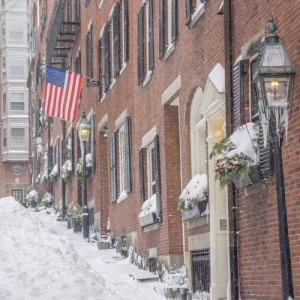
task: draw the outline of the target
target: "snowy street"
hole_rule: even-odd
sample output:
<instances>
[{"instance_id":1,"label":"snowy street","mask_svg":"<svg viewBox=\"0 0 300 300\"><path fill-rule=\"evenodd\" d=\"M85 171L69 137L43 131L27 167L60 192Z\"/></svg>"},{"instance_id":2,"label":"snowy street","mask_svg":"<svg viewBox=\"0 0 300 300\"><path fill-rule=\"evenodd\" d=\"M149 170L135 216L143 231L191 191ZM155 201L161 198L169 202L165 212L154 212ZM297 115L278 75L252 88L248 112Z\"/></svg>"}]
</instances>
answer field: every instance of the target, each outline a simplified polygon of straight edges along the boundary
<instances>
[{"instance_id":1,"label":"snowy street","mask_svg":"<svg viewBox=\"0 0 300 300\"><path fill-rule=\"evenodd\" d=\"M140 270L118 254L115 249L98 250L96 243L89 243L82 238L82 234L74 234L72 230L67 230L65 222L57 222L55 214L47 214L46 210L39 212L25 208L11 197L0 199L1 208L0 219L0 300L60 299L64 300L91 299L116 300L120 299L141 300L148 300L165 299L162 295L162 283L157 281L142 283L135 279L144 272Z\"/></svg>"}]
</instances>

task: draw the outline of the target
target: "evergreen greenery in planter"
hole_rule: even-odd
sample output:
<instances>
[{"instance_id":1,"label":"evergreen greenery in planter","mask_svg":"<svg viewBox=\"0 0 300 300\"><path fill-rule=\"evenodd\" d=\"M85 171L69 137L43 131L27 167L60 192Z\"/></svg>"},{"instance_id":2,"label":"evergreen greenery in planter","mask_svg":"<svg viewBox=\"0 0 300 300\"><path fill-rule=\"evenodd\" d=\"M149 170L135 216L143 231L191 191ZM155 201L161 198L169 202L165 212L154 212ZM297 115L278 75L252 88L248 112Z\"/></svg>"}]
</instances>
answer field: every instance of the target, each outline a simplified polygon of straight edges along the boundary
<instances>
[{"instance_id":1,"label":"evergreen greenery in planter","mask_svg":"<svg viewBox=\"0 0 300 300\"><path fill-rule=\"evenodd\" d=\"M34 190L31 191L26 195L25 200L26 204L31 206L32 207L36 207L38 200L38 192Z\"/></svg>"},{"instance_id":2,"label":"evergreen greenery in planter","mask_svg":"<svg viewBox=\"0 0 300 300\"><path fill-rule=\"evenodd\" d=\"M50 180L51 182L55 182L56 179L58 174L57 171L57 164L55 164L50 174Z\"/></svg>"},{"instance_id":3,"label":"evergreen greenery in planter","mask_svg":"<svg viewBox=\"0 0 300 300\"><path fill-rule=\"evenodd\" d=\"M66 160L62 167L62 177L65 183L68 183L70 181L72 169L72 164L71 160L67 159L69 160Z\"/></svg>"},{"instance_id":4,"label":"evergreen greenery in planter","mask_svg":"<svg viewBox=\"0 0 300 300\"><path fill-rule=\"evenodd\" d=\"M82 185L83 181L83 165L82 158L79 158L77 164L76 171L78 179Z\"/></svg>"},{"instance_id":5,"label":"evergreen greenery in planter","mask_svg":"<svg viewBox=\"0 0 300 300\"><path fill-rule=\"evenodd\" d=\"M208 202L208 186L207 175L205 174L199 175L201 174L196 174L190 181L182 192L178 200L178 207L183 213L183 221L186 221L198 217L202 216L206 210Z\"/></svg>"},{"instance_id":6,"label":"evergreen greenery in planter","mask_svg":"<svg viewBox=\"0 0 300 300\"><path fill-rule=\"evenodd\" d=\"M250 175L250 167L257 164L258 160L257 150L258 146L257 142L258 138L258 127L253 123L248 123L238 128L230 137L226 137L214 145L213 150L210 154L210 160L216 155L215 175L215 179L218 179L222 188L231 183L233 179L238 177L241 182L242 179Z\"/></svg>"},{"instance_id":7,"label":"evergreen greenery in planter","mask_svg":"<svg viewBox=\"0 0 300 300\"><path fill-rule=\"evenodd\" d=\"M41 205L47 207L51 207L51 206L53 203L54 199L51 193L47 192L46 192L42 199Z\"/></svg>"}]
</instances>

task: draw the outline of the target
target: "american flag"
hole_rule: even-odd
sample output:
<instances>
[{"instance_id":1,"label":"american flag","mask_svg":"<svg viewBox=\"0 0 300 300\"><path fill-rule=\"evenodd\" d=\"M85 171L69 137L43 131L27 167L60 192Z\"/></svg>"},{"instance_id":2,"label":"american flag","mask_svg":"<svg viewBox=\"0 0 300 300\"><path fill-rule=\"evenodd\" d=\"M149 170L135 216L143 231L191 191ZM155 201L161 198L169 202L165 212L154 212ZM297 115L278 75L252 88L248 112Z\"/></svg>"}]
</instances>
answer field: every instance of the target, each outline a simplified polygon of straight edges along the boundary
<instances>
[{"instance_id":1,"label":"american flag","mask_svg":"<svg viewBox=\"0 0 300 300\"><path fill-rule=\"evenodd\" d=\"M44 99L44 115L55 117L66 121L74 123L76 119L78 108L78 104L83 77L82 75L65 70L59 69L53 67L47 66L46 71L46 79Z\"/></svg>"}]
</instances>

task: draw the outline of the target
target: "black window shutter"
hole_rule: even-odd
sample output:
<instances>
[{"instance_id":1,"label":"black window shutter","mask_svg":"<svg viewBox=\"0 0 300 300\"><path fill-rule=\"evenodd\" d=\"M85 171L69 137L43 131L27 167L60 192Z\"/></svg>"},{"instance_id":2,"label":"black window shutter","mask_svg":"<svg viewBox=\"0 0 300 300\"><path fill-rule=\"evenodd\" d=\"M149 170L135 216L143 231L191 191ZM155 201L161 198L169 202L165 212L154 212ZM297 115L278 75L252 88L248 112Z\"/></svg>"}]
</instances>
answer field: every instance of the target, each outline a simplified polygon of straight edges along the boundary
<instances>
[{"instance_id":1,"label":"black window shutter","mask_svg":"<svg viewBox=\"0 0 300 300\"><path fill-rule=\"evenodd\" d=\"M132 189L131 169L131 127L130 116L127 116L127 118L124 126L124 136L125 156L125 190L127 193L131 191Z\"/></svg>"},{"instance_id":2,"label":"black window shutter","mask_svg":"<svg viewBox=\"0 0 300 300\"><path fill-rule=\"evenodd\" d=\"M124 18L124 50L123 48L124 54L124 58L125 62L127 62L129 57L129 13L128 4L128 0L123 0L124 2L124 8L123 6L124 12L123 10Z\"/></svg>"},{"instance_id":3,"label":"black window shutter","mask_svg":"<svg viewBox=\"0 0 300 300\"><path fill-rule=\"evenodd\" d=\"M113 18L113 45L114 51L113 56L114 60L113 67L114 74L113 75L114 78L119 74L121 66L120 68L120 7L119 2L117 2L114 9Z\"/></svg>"},{"instance_id":4,"label":"black window shutter","mask_svg":"<svg viewBox=\"0 0 300 300\"><path fill-rule=\"evenodd\" d=\"M160 0L159 5L159 58L162 59L165 53L165 0Z\"/></svg>"},{"instance_id":5,"label":"black window shutter","mask_svg":"<svg viewBox=\"0 0 300 300\"><path fill-rule=\"evenodd\" d=\"M81 51L79 51L78 56L78 73L81 74Z\"/></svg>"},{"instance_id":6,"label":"black window shutter","mask_svg":"<svg viewBox=\"0 0 300 300\"><path fill-rule=\"evenodd\" d=\"M74 174L75 170L74 151L74 143L75 145L74 136L74 127L72 127L71 132L71 147L72 145L71 150L72 148L71 152L71 156L72 170L72 174Z\"/></svg>"},{"instance_id":7,"label":"black window shutter","mask_svg":"<svg viewBox=\"0 0 300 300\"><path fill-rule=\"evenodd\" d=\"M138 14L138 84L141 84L144 78L144 7L142 7Z\"/></svg>"},{"instance_id":8,"label":"black window shutter","mask_svg":"<svg viewBox=\"0 0 300 300\"><path fill-rule=\"evenodd\" d=\"M172 29L172 43L175 43L177 41L178 35L178 0L172 0L172 19Z\"/></svg>"},{"instance_id":9,"label":"black window shutter","mask_svg":"<svg viewBox=\"0 0 300 300\"><path fill-rule=\"evenodd\" d=\"M98 87L98 99L100 102L102 93L101 87L102 85L101 77L102 79L101 74L101 42L102 41L98 40L97 47L97 63L98 79L99 82Z\"/></svg>"},{"instance_id":10,"label":"black window shutter","mask_svg":"<svg viewBox=\"0 0 300 300\"><path fill-rule=\"evenodd\" d=\"M86 84L87 86L89 81L88 77L90 76L89 71L89 63L88 59L89 55L88 47L89 43L88 39L89 35L87 33L85 42L86 46L85 44L86 50L86 74L87 78L86 80Z\"/></svg>"},{"instance_id":11,"label":"black window shutter","mask_svg":"<svg viewBox=\"0 0 300 300\"><path fill-rule=\"evenodd\" d=\"M154 5L153 0L149 0L149 44L148 48L149 54L149 70L152 70L154 67Z\"/></svg>"},{"instance_id":12,"label":"black window shutter","mask_svg":"<svg viewBox=\"0 0 300 300\"><path fill-rule=\"evenodd\" d=\"M114 132L114 134L110 137L109 142L109 153L110 173L110 190L111 200L112 202L117 200L117 170L116 147L116 132Z\"/></svg>"},{"instance_id":13,"label":"black window shutter","mask_svg":"<svg viewBox=\"0 0 300 300\"><path fill-rule=\"evenodd\" d=\"M110 53L109 34L109 23L107 23L104 32L104 72L104 79L105 87L104 85L105 91L107 91L110 85Z\"/></svg>"},{"instance_id":14,"label":"black window shutter","mask_svg":"<svg viewBox=\"0 0 300 300\"><path fill-rule=\"evenodd\" d=\"M91 126L91 136L90 141L91 139L91 145L90 149L92 160L92 173L96 172L95 171L96 162L95 155L95 115L94 113L91 117L91 122L90 120Z\"/></svg>"},{"instance_id":15,"label":"black window shutter","mask_svg":"<svg viewBox=\"0 0 300 300\"><path fill-rule=\"evenodd\" d=\"M140 196L141 206L142 206L145 200L145 192L144 175L144 150L142 147L139 151L139 170L140 188Z\"/></svg>"},{"instance_id":16,"label":"black window shutter","mask_svg":"<svg viewBox=\"0 0 300 300\"><path fill-rule=\"evenodd\" d=\"M186 23L188 26L191 22L192 8L192 0L187 0L185 1L186 7Z\"/></svg>"},{"instance_id":17,"label":"black window shutter","mask_svg":"<svg viewBox=\"0 0 300 300\"><path fill-rule=\"evenodd\" d=\"M54 165L53 157L53 153L54 151L53 146L50 146L50 173Z\"/></svg>"},{"instance_id":18,"label":"black window shutter","mask_svg":"<svg viewBox=\"0 0 300 300\"><path fill-rule=\"evenodd\" d=\"M161 222L162 214L162 206L161 187L161 181L160 164L160 160L159 143L159 139L157 134L154 139L154 143L155 159L155 171L156 191L156 198L157 212L157 216Z\"/></svg>"},{"instance_id":19,"label":"black window shutter","mask_svg":"<svg viewBox=\"0 0 300 300\"><path fill-rule=\"evenodd\" d=\"M244 98L243 77L243 62L244 61L240 60L238 62L234 64L233 71L233 120L234 126L235 128L243 124L244 116Z\"/></svg>"},{"instance_id":20,"label":"black window shutter","mask_svg":"<svg viewBox=\"0 0 300 300\"><path fill-rule=\"evenodd\" d=\"M260 172L262 177L265 178L269 177L273 175L274 167L274 161L273 154L272 150L270 146L270 142L268 139L266 147L264 147L264 144L263 129L260 121L259 123L259 146L260 166Z\"/></svg>"},{"instance_id":21,"label":"black window shutter","mask_svg":"<svg viewBox=\"0 0 300 300\"><path fill-rule=\"evenodd\" d=\"M90 77L93 78L93 25L92 23L90 28L89 35L89 41L90 45L89 46L90 50L89 54L90 56L89 55L90 68L89 66L90 72Z\"/></svg>"}]
</instances>

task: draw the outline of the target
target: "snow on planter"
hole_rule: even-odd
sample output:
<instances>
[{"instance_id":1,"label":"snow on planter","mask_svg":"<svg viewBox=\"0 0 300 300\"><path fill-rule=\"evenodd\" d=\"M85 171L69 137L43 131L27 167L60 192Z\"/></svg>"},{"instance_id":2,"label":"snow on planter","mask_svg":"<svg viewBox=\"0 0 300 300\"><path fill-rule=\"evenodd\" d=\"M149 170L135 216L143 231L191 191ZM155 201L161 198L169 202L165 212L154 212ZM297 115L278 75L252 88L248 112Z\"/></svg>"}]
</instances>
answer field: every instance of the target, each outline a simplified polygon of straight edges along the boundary
<instances>
[{"instance_id":1,"label":"snow on planter","mask_svg":"<svg viewBox=\"0 0 300 300\"><path fill-rule=\"evenodd\" d=\"M86 167L92 167L92 157L91 153L87 153L89 154L86 154Z\"/></svg>"},{"instance_id":2,"label":"snow on planter","mask_svg":"<svg viewBox=\"0 0 300 300\"><path fill-rule=\"evenodd\" d=\"M153 224L157 222L156 207L156 194L153 194L150 198L143 203L139 217L140 226L143 227L147 226L148 225Z\"/></svg>"},{"instance_id":3,"label":"snow on planter","mask_svg":"<svg viewBox=\"0 0 300 300\"><path fill-rule=\"evenodd\" d=\"M258 143L257 144L259 130L255 123L248 123L244 125L239 127L238 127L234 133L228 138L224 139L215 145L213 151L210 156L210 158L215 155L217 155L215 170L216 174L216 179L219 179L222 187L223 187L231 182L235 176L240 176L241 178L249 174L250 170L250 166L257 165L259 159L257 151Z\"/></svg>"},{"instance_id":4,"label":"snow on planter","mask_svg":"<svg viewBox=\"0 0 300 300\"><path fill-rule=\"evenodd\" d=\"M206 174L196 174L190 181L183 191L182 192L179 198L179 205L178 203L179 208L183 211L187 211L191 210L194 206L197 206L200 201L207 200L208 183Z\"/></svg>"},{"instance_id":5,"label":"snow on planter","mask_svg":"<svg viewBox=\"0 0 300 300\"><path fill-rule=\"evenodd\" d=\"M142 217L146 215L150 214L154 212L156 212L156 194L153 194L150 198L143 203L139 217Z\"/></svg>"}]
</instances>

